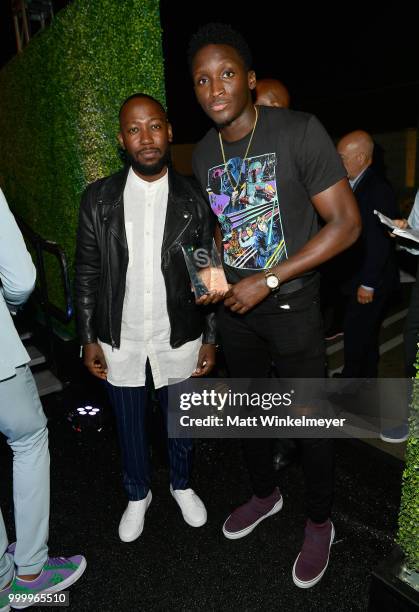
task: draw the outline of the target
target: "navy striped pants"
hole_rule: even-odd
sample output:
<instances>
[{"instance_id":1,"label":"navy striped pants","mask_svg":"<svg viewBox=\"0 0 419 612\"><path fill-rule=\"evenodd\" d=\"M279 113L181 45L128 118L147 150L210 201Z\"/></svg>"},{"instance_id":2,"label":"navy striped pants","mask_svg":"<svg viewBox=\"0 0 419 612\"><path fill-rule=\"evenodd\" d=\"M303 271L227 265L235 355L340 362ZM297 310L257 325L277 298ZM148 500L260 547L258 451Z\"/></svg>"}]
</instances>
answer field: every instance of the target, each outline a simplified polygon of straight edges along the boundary
<instances>
[{"instance_id":1,"label":"navy striped pants","mask_svg":"<svg viewBox=\"0 0 419 612\"><path fill-rule=\"evenodd\" d=\"M146 415L149 408L147 387L119 387L107 383L107 387L116 418L118 433L122 455L123 473L123 483L130 501L137 501L145 498L150 488L151 474L151 466L149 448L146 429ZM170 468L170 483L174 489L185 489L189 487L193 443L191 439L182 439L168 438L168 448ZM167 386L156 391L164 418L167 432L168 390Z\"/></svg>"}]
</instances>

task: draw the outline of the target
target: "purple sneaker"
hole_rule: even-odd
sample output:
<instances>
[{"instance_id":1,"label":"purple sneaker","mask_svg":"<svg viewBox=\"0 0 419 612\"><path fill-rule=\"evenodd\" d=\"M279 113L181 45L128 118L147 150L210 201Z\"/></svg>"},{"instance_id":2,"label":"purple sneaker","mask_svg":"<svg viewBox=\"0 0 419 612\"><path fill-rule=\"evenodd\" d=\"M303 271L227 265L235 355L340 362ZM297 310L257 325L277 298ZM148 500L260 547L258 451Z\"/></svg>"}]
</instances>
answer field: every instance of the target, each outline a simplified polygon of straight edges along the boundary
<instances>
[{"instance_id":1,"label":"purple sneaker","mask_svg":"<svg viewBox=\"0 0 419 612\"><path fill-rule=\"evenodd\" d=\"M301 550L294 564L292 573L294 584L301 588L310 588L320 581L326 570L328 565L330 549L335 536L335 532L333 524L330 519L321 524L317 524L308 519L306 525L304 542Z\"/></svg>"},{"instance_id":2,"label":"purple sneaker","mask_svg":"<svg viewBox=\"0 0 419 612\"><path fill-rule=\"evenodd\" d=\"M13 582L14 577L10 586L4 588L0 590L0 612L9 612L10 608L10 604L9 595L12 594L11 586ZM15 542L7 547L6 552L13 555L15 547Z\"/></svg>"},{"instance_id":3,"label":"purple sneaker","mask_svg":"<svg viewBox=\"0 0 419 612\"><path fill-rule=\"evenodd\" d=\"M30 581L25 581L16 577L11 588L13 595L37 595L45 593L56 593L62 591L77 581L83 573L86 567L86 560L81 554L67 558L63 557L49 558L44 566L40 575L37 579ZM33 605L33 601L29 603L26 596L25 601L14 601L10 604L13 608L20 609L26 608Z\"/></svg>"},{"instance_id":4,"label":"purple sneaker","mask_svg":"<svg viewBox=\"0 0 419 612\"><path fill-rule=\"evenodd\" d=\"M283 499L279 491L278 486L270 496L263 498L258 498L254 494L250 500L232 512L225 522L222 530L225 537L229 539L236 539L244 537L253 531L258 524L266 518L275 514L281 510L283 505Z\"/></svg>"}]
</instances>

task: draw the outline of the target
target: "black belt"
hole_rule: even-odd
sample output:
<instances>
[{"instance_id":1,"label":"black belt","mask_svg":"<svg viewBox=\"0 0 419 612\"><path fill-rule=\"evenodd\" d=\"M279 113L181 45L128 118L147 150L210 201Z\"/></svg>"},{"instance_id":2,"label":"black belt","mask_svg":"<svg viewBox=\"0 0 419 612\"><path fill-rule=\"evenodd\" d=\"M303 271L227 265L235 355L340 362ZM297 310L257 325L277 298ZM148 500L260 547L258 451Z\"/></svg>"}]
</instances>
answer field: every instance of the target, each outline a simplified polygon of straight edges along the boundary
<instances>
[{"instance_id":1,"label":"black belt","mask_svg":"<svg viewBox=\"0 0 419 612\"><path fill-rule=\"evenodd\" d=\"M292 293L301 289L312 282L318 277L317 273L313 274L291 280L281 284L279 290L274 293L279 296L287 294Z\"/></svg>"}]
</instances>

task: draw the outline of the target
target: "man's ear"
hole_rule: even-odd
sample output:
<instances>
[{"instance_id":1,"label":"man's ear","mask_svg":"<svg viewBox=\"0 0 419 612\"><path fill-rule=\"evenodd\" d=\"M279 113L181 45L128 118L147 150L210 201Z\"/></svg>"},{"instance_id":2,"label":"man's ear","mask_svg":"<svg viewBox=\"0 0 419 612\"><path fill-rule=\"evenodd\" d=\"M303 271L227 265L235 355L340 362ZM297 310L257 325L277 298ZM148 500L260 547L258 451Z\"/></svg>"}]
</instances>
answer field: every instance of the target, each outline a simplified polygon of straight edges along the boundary
<instances>
[{"instance_id":1,"label":"man's ear","mask_svg":"<svg viewBox=\"0 0 419 612\"><path fill-rule=\"evenodd\" d=\"M125 150L125 147L123 139L121 132L120 131L117 135L118 140L121 147Z\"/></svg>"},{"instance_id":2,"label":"man's ear","mask_svg":"<svg viewBox=\"0 0 419 612\"><path fill-rule=\"evenodd\" d=\"M248 73L248 85L251 90L255 89L256 85L256 76L255 71L251 70L249 70Z\"/></svg>"},{"instance_id":3,"label":"man's ear","mask_svg":"<svg viewBox=\"0 0 419 612\"><path fill-rule=\"evenodd\" d=\"M358 152L357 158L359 161L360 165L364 166L366 164L367 160L367 156L365 152L360 152L359 154Z\"/></svg>"},{"instance_id":4,"label":"man's ear","mask_svg":"<svg viewBox=\"0 0 419 612\"><path fill-rule=\"evenodd\" d=\"M169 143L172 143L173 139L173 132L172 127L170 123L168 123L167 126L168 139Z\"/></svg>"}]
</instances>

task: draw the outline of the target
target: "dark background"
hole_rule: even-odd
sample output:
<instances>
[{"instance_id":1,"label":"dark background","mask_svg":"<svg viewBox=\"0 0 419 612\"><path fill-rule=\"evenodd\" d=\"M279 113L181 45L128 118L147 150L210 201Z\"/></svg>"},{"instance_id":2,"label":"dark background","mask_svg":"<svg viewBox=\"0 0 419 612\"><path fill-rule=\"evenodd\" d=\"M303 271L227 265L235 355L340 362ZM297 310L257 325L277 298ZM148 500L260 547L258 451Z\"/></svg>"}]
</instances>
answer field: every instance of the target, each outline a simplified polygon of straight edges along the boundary
<instances>
[{"instance_id":1,"label":"dark background","mask_svg":"<svg viewBox=\"0 0 419 612\"><path fill-rule=\"evenodd\" d=\"M418 126L419 117L419 40L416 15L412 12L414 4L392 3L386 7L382 3L377 13L366 13L366 4L340 3L334 8L321 7L317 2L316 8L308 8L297 2L286 6L280 2L261 0L252 4L232 0L219 3L198 3L191 0L160 0L166 75L167 97L169 113L175 131L175 142L195 142L210 125L195 101L186 61L187 44L192 33L201 25L209 21L220 21L229 23L242 32L252 49L257 77L279 77L290 89L292 108L315 113L335 137L359 127L371 132L383 132ZM1 66L15 54L15 40L9 0L1 0L0 16ZM56 11L68 4L69 0L54 0L53 4Z\"/></svg>"}]
</instances>

